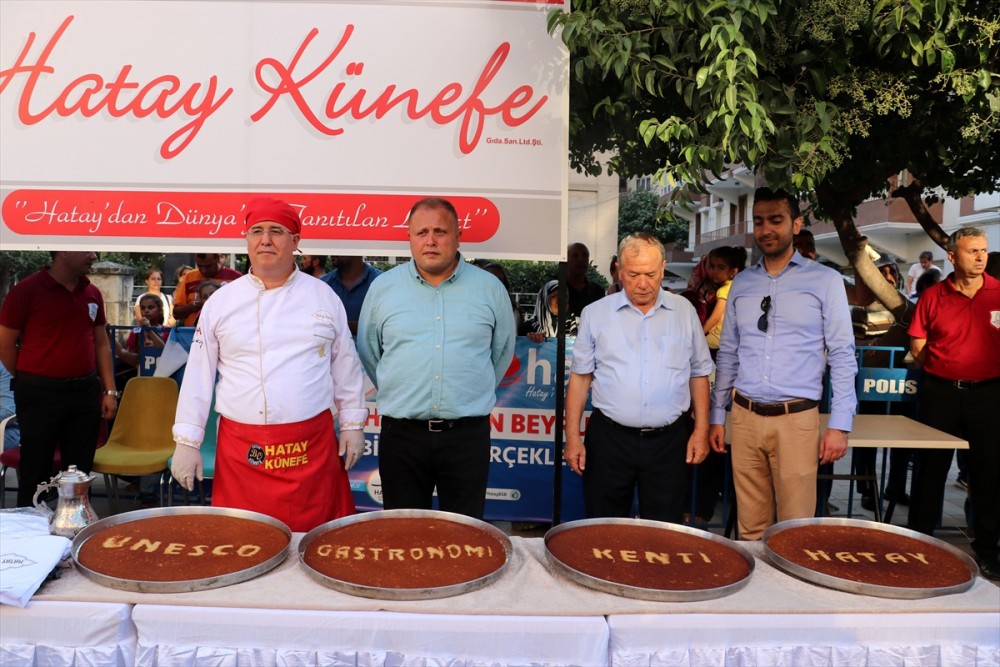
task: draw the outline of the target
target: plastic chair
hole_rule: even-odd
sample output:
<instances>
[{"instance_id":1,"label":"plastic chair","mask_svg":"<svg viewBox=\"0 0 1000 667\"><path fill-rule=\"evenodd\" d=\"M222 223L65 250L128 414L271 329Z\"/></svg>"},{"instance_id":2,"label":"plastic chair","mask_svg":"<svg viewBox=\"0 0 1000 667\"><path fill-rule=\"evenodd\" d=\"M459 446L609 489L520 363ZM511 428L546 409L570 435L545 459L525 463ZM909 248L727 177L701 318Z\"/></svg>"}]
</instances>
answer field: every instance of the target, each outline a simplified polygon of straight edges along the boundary
<instances>
[{"instance_id":1,"label":"plastic chair","mask_svg":"<svg viewBox=\"0 0 1000 667\"><path fill-rule=\"evenodd\" d=\"M96 451L92 472L103 474L109 495L112 512L117 514L120 510L117 477L112 481L111 476L127 475L135 476L159 473L167 468L167 462L174 450L172 431L178 397L178 388L176 382L169 378L147 377L136 377L129 380L124 391L112 431L106 444Z\"/></svg>"},{"instance_id":2,"label":"plastic chair","mask_svg":"<svg viewBox=\"0 0 1000 667\"><path fill-rule=\"evenodd\" d=\"M214 395L206 425L204 437L200 449L203 467L203 480L197 480L200 504L206 505L206 498L204 480L214 480L214 471L218 430L219 416L215 408ZM169 472L172 461L172 455L168 461L168 469L161 478L161 487L165 482L167 486L166 495L166 506L173 506L173 479ZM187 499L187 490L184 489L185 499Z\"/></svg>"}]
</instances>

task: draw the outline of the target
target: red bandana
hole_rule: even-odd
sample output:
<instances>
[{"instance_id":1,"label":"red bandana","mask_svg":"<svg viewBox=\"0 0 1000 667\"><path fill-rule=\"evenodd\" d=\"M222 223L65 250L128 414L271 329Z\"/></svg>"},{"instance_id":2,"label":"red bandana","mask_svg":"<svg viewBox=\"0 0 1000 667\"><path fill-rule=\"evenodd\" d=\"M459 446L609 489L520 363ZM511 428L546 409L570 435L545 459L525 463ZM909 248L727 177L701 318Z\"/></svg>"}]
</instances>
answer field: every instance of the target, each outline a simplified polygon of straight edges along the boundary
<instances>
[{"instance_id":1,"label":"red bandana","mask_svg":"<svg viewBox=\"0 0 1000 667\"><path fill-rule=\"evenodd\" d=\"M246 208L245 226L249 228L258 223L266 221L274 222L281 225L294 234L300 234L301 221L296 211L289 205L282 201L266 197L260 197L250 201Z\"/></svg>"}]
</instances>

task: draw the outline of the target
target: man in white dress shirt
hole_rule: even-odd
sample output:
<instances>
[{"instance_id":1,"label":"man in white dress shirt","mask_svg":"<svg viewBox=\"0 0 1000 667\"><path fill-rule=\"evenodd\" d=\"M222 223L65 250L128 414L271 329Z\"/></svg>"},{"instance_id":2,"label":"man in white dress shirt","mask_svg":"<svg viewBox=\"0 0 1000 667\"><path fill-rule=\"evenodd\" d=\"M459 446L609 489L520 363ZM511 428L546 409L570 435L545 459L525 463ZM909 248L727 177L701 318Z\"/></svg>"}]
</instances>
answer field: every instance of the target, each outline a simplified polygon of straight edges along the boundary
<instances>
[{"instance_id":1,"label":"man in white dress shirt","mask_svg":"<svg viewBox=\"0 0 1000 667\"><path fill-rule=\"evenodd\" d=\"M564 456L572 470L583 477L585 509L588 518L629 516L637 492L641 518L679 523L682 519L687 481L687 464L702 463L708 452L709 375L714 367L696 310L686 299L660 289L665 266L663 245L654 237L639 232L624 239L619 246L621 292L604 297L584 308L574 349L565 409L567 426ZM589 389L594 407L587 427L585 442L575 425L581 422ZM683 416L692 408L691 425Z\"/></svg>"},{"instance_id":2,"label":"man in white dress shirt","mask_svg":"<svg viewBox=\"0 0 1000 667\"><path fill-rule=\"evenodd\" d=\"M355 511L346 472L363 453L366 416L361 368L341 301L323 282L297 270L294 255L299 243L301 223L297 214L286 202L260 197L250 202L246 210L246 237L251 273L224 286L205 304L194 335L173 428L176 447L170 472L189 491L203 474L200 450L214 390L220 416L212 504L261 512L283 521L294 531L304 531ZM339 444L333 428L332 407L339 413L340 431Z\"/></svg>"}]
</instances>

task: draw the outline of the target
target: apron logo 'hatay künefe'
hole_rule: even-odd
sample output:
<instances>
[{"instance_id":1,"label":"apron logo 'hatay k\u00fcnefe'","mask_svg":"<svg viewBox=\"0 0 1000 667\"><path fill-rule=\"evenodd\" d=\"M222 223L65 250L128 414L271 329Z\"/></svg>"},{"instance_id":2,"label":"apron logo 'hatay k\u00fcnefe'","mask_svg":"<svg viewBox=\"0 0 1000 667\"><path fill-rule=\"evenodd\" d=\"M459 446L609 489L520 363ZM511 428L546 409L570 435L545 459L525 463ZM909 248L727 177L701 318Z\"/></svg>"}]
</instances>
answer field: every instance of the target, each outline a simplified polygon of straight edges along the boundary
<instances>
[{"instance_id":1,"label":"apron logo 'hatay k\u00fcnefe'","mask_svg":"<svg viewBox=\"0 0 1000 667\"><path fill-rule=\"evenodd\" d=\"M264 463L266 456L265 449L260 445L255 443L250 445L247 454L247 459L252 466L259 466Z\"/></svg>"}]
</instances>

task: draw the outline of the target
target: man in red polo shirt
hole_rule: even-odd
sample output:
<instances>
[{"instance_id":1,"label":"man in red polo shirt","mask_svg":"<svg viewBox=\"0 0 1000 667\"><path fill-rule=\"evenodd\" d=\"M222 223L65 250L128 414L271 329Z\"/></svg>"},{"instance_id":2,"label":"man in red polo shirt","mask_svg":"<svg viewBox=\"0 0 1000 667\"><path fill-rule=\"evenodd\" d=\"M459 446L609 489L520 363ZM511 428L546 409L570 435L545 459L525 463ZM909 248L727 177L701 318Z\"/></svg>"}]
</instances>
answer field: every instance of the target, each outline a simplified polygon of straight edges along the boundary
<instances>
[{"instance_id":1,"label":"man in red polo shirt","mask_svg":"<svg viewBox=\"0 0 1000 667\"><path fill-rule=\"evenodd\" d=\"M954 266L954 273L922 293L909 329L912 356L925 368L926 376L920 392L920 420L932 427L969 440L970 488L975 536L972 545L982 576L1000 581L1000 566L997 559L1000 534L1000 449L997 445L1000 424L1000 281L984 273L989 249L983 230L967 226L951 234L947 244L948 259ZM940 517L946 478L952 459L952 450L920 449L917 453L908 527L931 535Z\"/></svg>"},{"instance_id":2,"label":"man in red polo shirt","mask_svg":"<svg viewBox=\"0 0 1000 667\"><path fill-rule=\"evenodd\" d=\"M22 507L31 506L37 485L50 477L55 449L59 445L64 466L75 465L81 470L89 472L92 466L101 418L111 419L117 411L117 397L102 294L86 277L97 256L94 252L58 251L52 253L52 265L21 281L8 294L0 312L0 362L11 372L22 445L17 505Z\"/></svg>"},{"instance_id":3,"label":"man in red polo shirt","mask_svg":"<svg viewBox=\"0 0 1000 667\"><path fill-rule=\"evenodd\" d=\"M194 326L204 304L199 298L198 289L201 283L210 279L224 284L242 277L241 272L222 266L222 255L201 253L195 255L196 269L189 272L181 279L175 289L173 296L174 305L173 314L179 326Z\"/></svg>"}]
</instances>

